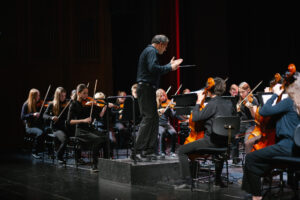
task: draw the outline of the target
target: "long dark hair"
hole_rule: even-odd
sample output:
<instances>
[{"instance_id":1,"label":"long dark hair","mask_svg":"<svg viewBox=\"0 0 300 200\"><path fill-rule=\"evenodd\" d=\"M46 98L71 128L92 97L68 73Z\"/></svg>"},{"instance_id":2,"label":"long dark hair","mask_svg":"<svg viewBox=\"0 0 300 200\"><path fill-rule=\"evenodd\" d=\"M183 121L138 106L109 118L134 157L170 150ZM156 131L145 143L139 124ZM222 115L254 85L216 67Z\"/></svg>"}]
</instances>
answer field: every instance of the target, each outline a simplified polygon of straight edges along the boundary
<instances>
[{"instance_id":1,"label":"long dark hair","mask_svg":"<svg viewBox=\"0 0 300 200\"><path fill-rule=\"evenodd\" d=\"M76 93L73 97L73 98L71 99L75 101L76 99L77 101L78 93L80 93L85 89L87 89L87 86L84 84L79 84L76 89Z\"/></svg>"}]
</instances>

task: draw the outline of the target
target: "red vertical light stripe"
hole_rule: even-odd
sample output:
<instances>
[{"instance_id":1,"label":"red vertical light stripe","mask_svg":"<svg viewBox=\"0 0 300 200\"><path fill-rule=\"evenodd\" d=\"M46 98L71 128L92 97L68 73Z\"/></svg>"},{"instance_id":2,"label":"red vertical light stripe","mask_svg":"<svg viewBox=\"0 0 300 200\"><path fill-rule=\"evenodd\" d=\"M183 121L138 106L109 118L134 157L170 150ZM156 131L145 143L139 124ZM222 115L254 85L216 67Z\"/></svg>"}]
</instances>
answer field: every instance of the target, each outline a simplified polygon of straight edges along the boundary
<instances>
[{"instance_id":1,"label":"red vertical light stripe","mask_svg":"<svg viewBox=\"0 0 300 200\"><path fill-rule=\"evenodd\" d=\"M175 24L176 32L175 30L176 34L176 57L179 58L180 58L180 39L179 18L179 0L175 0L175 20L176 20ZM180 67L177 71L177 88L179 88L180 84Z\"/></svg>"}]
</instances>

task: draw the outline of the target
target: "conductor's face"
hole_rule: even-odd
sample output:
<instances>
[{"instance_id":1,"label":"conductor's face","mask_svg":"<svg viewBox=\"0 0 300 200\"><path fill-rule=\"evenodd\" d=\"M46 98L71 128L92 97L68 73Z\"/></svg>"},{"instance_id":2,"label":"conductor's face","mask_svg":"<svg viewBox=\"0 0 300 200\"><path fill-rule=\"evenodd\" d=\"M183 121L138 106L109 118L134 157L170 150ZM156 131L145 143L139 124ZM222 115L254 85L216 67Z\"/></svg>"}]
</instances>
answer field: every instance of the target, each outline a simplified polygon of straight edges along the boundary
<instances>
[{"instance_id":1,"label":"conductor's face","mask_svg":"<svg viewBox=\"0 0 300 200\"><path fill-rule=\"evenodd\" d=\"M168 43L161 43L157 45L157 49L160 55L161 55L165 52L168 45Z\"/></svg>"}]
</instances>

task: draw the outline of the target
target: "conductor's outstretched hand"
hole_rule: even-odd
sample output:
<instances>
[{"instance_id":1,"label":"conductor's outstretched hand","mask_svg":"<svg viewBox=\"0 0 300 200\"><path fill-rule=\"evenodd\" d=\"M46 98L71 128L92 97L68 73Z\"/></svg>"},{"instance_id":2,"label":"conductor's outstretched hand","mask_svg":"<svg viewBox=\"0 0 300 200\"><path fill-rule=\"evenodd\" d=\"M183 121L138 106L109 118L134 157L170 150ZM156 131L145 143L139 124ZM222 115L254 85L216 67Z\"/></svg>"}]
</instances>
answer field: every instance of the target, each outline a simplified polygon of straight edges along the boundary
<instances>
[{"instance_id":1,"label":"conductor's outstretched hand","mask_svg":"<svg viewBox=\"0 0 300 200\"><path fill-rule=\"evenodd\" d=\"M181 59L176 59L175 61L175 57L173 57L170 62L171 63L172 71L174 71L178 69L180 65L183 61L183 59L179 58Z\"/></svg>"}]
</instances>

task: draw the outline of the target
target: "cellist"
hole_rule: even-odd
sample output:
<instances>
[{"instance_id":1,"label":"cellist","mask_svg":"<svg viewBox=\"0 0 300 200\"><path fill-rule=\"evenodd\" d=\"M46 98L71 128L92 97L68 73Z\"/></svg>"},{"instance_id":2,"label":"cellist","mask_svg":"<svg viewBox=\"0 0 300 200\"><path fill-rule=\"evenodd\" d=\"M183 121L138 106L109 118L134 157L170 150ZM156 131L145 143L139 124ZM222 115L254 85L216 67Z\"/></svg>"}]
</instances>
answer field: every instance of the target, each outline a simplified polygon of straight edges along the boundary
<instances>
[{"instance_id":1,"label":"cellist","mask_svg":"<svg viewBox=\"0 0 300 200\"><path fill-rule=\"evenodd\" d=\"M261 178L264 174L272 169L272 165L269 161L275 156L293 156L293 137L296 126L300 123L300 100L299 96L300 84L300 77L297 73L296 80L292 84L285 88L287 93L289 97L283 100L276 104L273 104L274 102L284 91L281 84L276 84L273 88L274 93L270 99L265 103L259 111L259 114L265 117L265 116L280 115L279 119L276 123L276 136L278 140L276 144L268 146L259 150L257 150L246 155L243 179L242 189L251 194L253 200L258 200L262 199L261 188Z\"/></svg>"},{"instance_id":2,"label":"cellist","mask_svg":"<svg viewBox=\"0 0 300 200\"><path fill-rule=\"evenodd\" d=\"M211 147L213 148L217 147L226 146L226 141L215 140L211 137L212 131L212 123L214 119L218 116L232 116L233 106L231 102L224 99L220 96L226 91L226 82L221 78L217 77L213 79L214 84L207 92L207 96L212 98L211 99L204 108L200 111L200 105L206 95L202 92L198 93L198 98L195 106L193 110L193 121L203 121L204 123L205 131L204 138L189 143L181 146L178 150L179 163L181 180L178 184L176 188L182 188L191 186L191 174L189 164L189 155L195 151L200 152L202 148L207 148ZM222 187L226 187L225 186L221 179L221 174L223 167L224 161L219 161L215 163L216 174L215 181L215 185Z\"/></svg>"}]
</instances>

